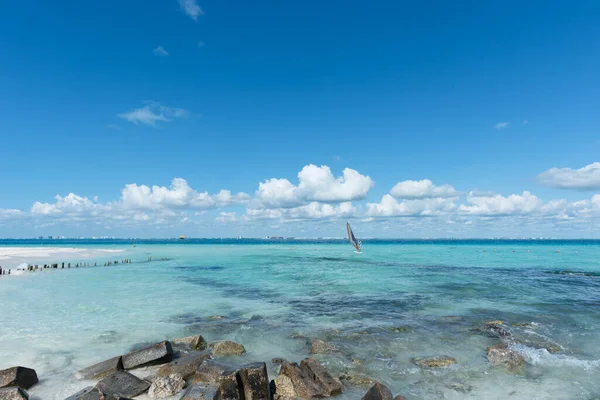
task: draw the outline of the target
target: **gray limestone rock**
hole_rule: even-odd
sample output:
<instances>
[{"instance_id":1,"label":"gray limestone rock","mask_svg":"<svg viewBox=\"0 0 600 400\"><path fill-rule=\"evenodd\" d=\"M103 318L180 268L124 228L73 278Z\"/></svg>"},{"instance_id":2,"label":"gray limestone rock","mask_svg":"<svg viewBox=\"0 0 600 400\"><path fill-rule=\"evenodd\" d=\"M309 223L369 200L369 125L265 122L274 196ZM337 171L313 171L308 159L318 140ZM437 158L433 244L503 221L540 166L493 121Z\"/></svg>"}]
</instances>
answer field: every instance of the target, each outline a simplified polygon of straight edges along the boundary
<instances>
[{"instance_id":1,"label":"gray limestone rock","mask_svg":"<svg viewBox=\"0 0 600 400\"><path fill-rule=\"evenodd\" d=\"M164 398L172 396L178 393L184 389L185 385L185 381L181 375L177 374L173 374L167 376L157 377L153 382L149 389L148 395L152 398Z\"/></svg>"},{"instance_id":2,"label":"gray limestone rock","mask_svg":"<svg viewBox=\"0 0 600 400\"><path fill-rule=\"evenodd\" d=\"M101 379L119 370L123 370L123 366L121 356L118 356L101 362L83 369L77 372L77 377L80 379L86 379L90 380L97 379Z\"/></svg>"},{"instance_id":3,"label":"gray limestone rock","mask_svg":"<svg viewBox=\"0 0 600 400\"><path fill-rule=\"evenodd\" d=\"M170 341L164 341L139 350L137 350L122 356L122 362L123 366L126 370L151 364L157 364L171 361L173 353L172 347Z\"/></svg>"},{"instance_id":4,"label":"gray limestone rock","mask_svg":"<svg viewBox=\"0 0 600 400\"><path fill-rule=\"evenodd\" d=\"M243 345L236 343L232 341L218 341L210 344L209 346L212 350L215 355L225 356L238 355L243 355L246 351Z\"/></svg>"},{"instance_id":5,"label":"gray limestone rock","mask_svg":"<svg viewBox=\"0 0 600 400\"><path fill-rule=\"evenodd\" d=\"M142 380L127 372L123 371L118 371L113 374L103 379L97 383L96 388L100 390L103 393L109 395L116 395L124 397L135 397L145 392L149 389L150 385L147 381Z\"/></svg>"},{"instance_id":6,"label":"gray limestone rock","mask_svg":"<svg viewBox=\"0 0 600 400\"><path fill-rule=\"evenodd\" d=\"M377 382L370 388L362 399L363 400L393 400L393 395L389 388Z\"/></svg>"},{"instance_id":7,"label":"gray limestone rock","mask_svg":"<svg viewBox=\"0 0 600 400\"><path fill-rule=\"evenodd\" d=\"M7 387L3 388L0 388L0 400L29 400L29 396L27 392L23 389L19 387Z\"/></svg>"},{"instance_id":8,"label":"gray limestone rock","mask_svg":"<svg viewBox=\"0 0 600 400\"><path fill-rule=\"evenodd\" d=\"M169 363L161 366L158 371L158 376L166 376L174 374L179 374L185 379L193 375L201 364L206 360L210 359L211 355L209 352L194 352L182 356L182 357L175 359Z\"/></svg>"}]
</instances>

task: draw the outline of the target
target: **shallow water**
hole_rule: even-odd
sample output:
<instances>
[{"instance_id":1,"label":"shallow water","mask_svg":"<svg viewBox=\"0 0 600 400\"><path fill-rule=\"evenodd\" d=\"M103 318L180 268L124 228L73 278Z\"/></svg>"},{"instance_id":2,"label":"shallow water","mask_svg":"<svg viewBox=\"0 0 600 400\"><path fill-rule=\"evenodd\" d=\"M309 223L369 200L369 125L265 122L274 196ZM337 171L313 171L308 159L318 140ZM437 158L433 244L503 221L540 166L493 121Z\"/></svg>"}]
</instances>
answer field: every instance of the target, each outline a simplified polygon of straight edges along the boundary
<instances>
[{"instance_id":1,"label":"shallow water","mask_svg":"<svg viewBox=\"0 0 600 400\"><path fill-rule=\"evenodd\" d=\"M363 254L354 254L348 244L326 243L228 244L129 243L125 242L73 245L91 250L77 253L78 259L50 260L46 262L76 262L131 258L135 263L102 267L61 269L0 278L0 295L2 310L0 338L0 369L19 364L37 369L42 382L30 391L33 399L63 399L89 383L71 379L78 369L129 350L132 346L197 333L210 340L231 339L243 343L249 352L235 362L266 361L279 356L296 362L307 356L307 336L330 341L342 350L339 354L320 357L336 376L349 369L375 378L409 399L539 399L554 398L591 399L600 395L600 244L596 242L448 242L366 243ZM500 341L473 330L487 321L501 319L516 341L509 343L524 355L528 365L520 372L510 372L486 362L486 348ZM456 358L457 365L438 370L423 370L411 362L413 357L447 355ZM366 389L349 387L341 399L359 399ZM123 250L104 257L100 249Z\"/></svg>"}]
</instances>

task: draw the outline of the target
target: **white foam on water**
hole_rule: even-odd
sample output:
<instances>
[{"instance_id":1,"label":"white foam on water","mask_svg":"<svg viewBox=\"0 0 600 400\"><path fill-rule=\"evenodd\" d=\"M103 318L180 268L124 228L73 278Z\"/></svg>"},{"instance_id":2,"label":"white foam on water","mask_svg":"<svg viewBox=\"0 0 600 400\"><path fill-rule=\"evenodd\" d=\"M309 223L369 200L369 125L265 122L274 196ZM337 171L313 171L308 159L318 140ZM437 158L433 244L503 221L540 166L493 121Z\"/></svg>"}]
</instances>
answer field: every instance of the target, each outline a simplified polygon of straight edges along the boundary
<instances>
[{"instance_id":1,"label":"white foam on water","mask_svg":"<svg viewBox=\"0 0 600 400\"><path fill-rule=\"evenodd\" d=\"M564 354L556 354L551 353L546 349L537 349L522 345L516 344L510 347L521 354L526 362L533 365L548 367L557 367L580 368L588 372L596 371L600 366L600 360L585 360L576 358L576 357Z\"/></svg>"}]
</instances>

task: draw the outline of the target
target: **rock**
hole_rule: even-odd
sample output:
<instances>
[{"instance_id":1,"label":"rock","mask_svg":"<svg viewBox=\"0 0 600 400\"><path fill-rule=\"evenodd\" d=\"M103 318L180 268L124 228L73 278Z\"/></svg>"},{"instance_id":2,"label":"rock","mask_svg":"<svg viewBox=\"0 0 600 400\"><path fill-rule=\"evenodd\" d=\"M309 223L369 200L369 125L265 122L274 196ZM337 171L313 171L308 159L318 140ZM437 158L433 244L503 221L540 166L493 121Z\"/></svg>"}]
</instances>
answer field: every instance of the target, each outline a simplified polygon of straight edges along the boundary
<instances>
[{"instance_id":1,"label":"rock","mask_svg":"<svg viewBox=\"0 0 600 400\"><path fill-rule=\"evenodd\" d=\"M513 323L513 326L518 327L529 328L533 328L536 326L532 323Z\"/></svg>"},{"instance_id":2,"label":"rock","mask_svg":"<svg viewBox=\"0 0 600 400\"><path fill-rule=\"evenodd\" d=\"M98 388L88 387L84 389L67 398L66 400L131 400L120 396L106 395L102 393Z\"/></svg>"},{"instance_id":3,"label":"rock","mask_svg":"<svg viewBox=\"0 0 600 400\"><path fill-rule=\"evenodd\" d=\"M210 359L208 359L199 366L194 375L192 383L218 383L221 376L225 371L232 369L232 367L228 365L220 363Z\"/></svg>"},{"instance_id":4,"label":"rock","mask_svg":"<svg viewBox=\"0 0 600 400\"><path fill-rule=\"evenodd\" d=\"M499 320L496 320L485 323L481 328L477 329L477 330L485 333L492 337L500 338L504 337L508 337L511 335L509 331L502 326L503 322Z\"/></svg>"},{"instance_id":5,"label":"rock","mask_svg":"<svg viewBox=\"0 0 600 400\"><path fill-rule=\"evenodd\" d=\"M221 376L219 380L219 386L214 400L244 400L244 394L241 379L239 375L237 370L229 370L224 372Z\"/></svg>"},{"instance_id":6,"label":"rock","mask_svg":"<svg viewBox=\"0 0 600 400\"><path fill-rule=\"evenodd\" d=\"M256 363L248 364L239 368L238 372L242 385L245 400L271 400L271 390L270 388L266 365L263 361Z\"/></svg>"},{"instance_id":7,"label":"rock","mask_svg":"<svg viewBox=\"0 0 600 400\"><path fill-rule=\"evenodd\" d=\"M101 362L91 366L83 369L77 372L77 377L80 379L89 379L87 380L101 379L119 370L123 370L123 366L121 356L118 356Z\"/></svg>"},{"instance_id":8,"label":"rock","mask_svg":"<svg viewBox=\"0 0 600 400\"><path fill-rule=\"evenodd\" d=\"M418 358L412 358L412 362L422 367L434 368L447 367L453 364L456 364L456 360L454 358L446 356L434 356L436 357Z\"/></svg>"},{"instance_id":9,"label":"rock","mask_svg":"<svg viewBox=\"0 0 600 400\"><path fill-rule=\"evenodd\" d=\"M221 320L225 319L225 317L221 315L213 315L208 318L211 320Z\"/></svg>"},{"instance_id":10,"label":"rock","mask_svg":"<svg viewBox=\"0 0 600 400\"><path fill-rule=\"evenodd\" d=\"M161 366L158 371L158 376L163 377L175 374L179 374L185 379L186 379L194 374L198 368L205 360L210 359L211 355L209 352L198 353L194 352L183 356L174 360L167 364Z\"/></svg>"},{"instance_id":11,"label":"rock","mask_svg":"<svg viewBox=\"0 0 600 400\"><path fill-rule=\"evenodd\" d=\"M313 341L309 350L309 354L326 354L330 353L338 351L337 350L337 348L333 345L318 339L313 340Z\"/></svg>"},{"instance_id":12,"label":"rock","mask_svg":"<svg viewBox=\"0 0 600 400\"><path fill-rule=\"evenodd\" d=\"M296 397L296 391L292 381L288 376L284 375L278 375L271 383L275 393L275 398L279 400L280 399L292 399Z\"/></svg>"},{"instance_id":13,"label":"rock","mask_svg":"<svg viewBox=\"0 0 600 400\"><path fill-rule=\"evenodd\" d=\"M286 363L281 365L281 369L279 375L275 380L275 389L278 396L286 398L294 398L298 397L303 398L314 398L323 397L320 388L313 382L305 371L296 363Z\"/></svg>"},{"instance_id":14,"label":"rock","mask_svg":"<svg viewBox=\"0 0 600 400\"><path fill-rule=\"evenodd\" d=\"M124 369L128 370L134 368L144 366L150 364L157 364L171 361L173 353L172 347L170 341L164 341L154 345L138 350L132 352L122 356L122 362Z\"/></svg>"},{"instance_id":15,"label":"rock","mask_svg":"<svg viewBox=\"0 0 600 400\"><path fill-rule=\"evenodd\" d=\"M394 397L393 400L406 400L406 398L401 395L398 395Z\"/></svg>"},{"instance_id":16,"label":"rock","mask_svg":"<svg viewBox=\"0 0 600 400\"><path fill-rule=\"evenodd\" d=\"M375 382L373 379L363 374L358 373L354 371L345 371L339 378L341 382L355 386L368 387L372 386Z\"/></svg>"},{"instance_id":17,"label":"rock","mask_svg":"<svg viewBox=\"0 0 600 400\"><path fill-rule=\"evenodd\" d=\"M281 358L273 358L271 361L271 363L275 365L279 365L287 362L285 359Z\"/></svg>"},{"instance_id":18,"label":"rock","mask_svg":"<svg viewBox=\"0 0 600 400\"><path fill-rule=\"evenodd\" d=\"M278 398L315 398L328 397L342 393L342 386L340 382L331 377L327 370L315 359L309 358L302 361L300 365L296 363L285 363L281 365L279 376L274 380L275 392Z\"/></svg>"},{"instance_id":19,"label":"rock","mask_svg":"<svg viewBox=\"0 0 600 400\"><path fill-rule=\"evenodd\" d=\"M0 400L29 400L29 395L25 390L20 387L6 387L4 388L0 388Z\"/></svg>"},{"instance_id":20,"label":"rock","mask_svg":"<svg viewBox=\"0 0 600 400\"><path fill-rule=\"evenodd\" d=\"M207 349L207 343L204 338L200 335L193 335L195 336L190 336L182 338L175 339L171 342L174 347L183 348L187 350L192 350L201 351Z\"/></svg>"},{"instance_id":21,"label":"rock","mask_svg":"<svg viewBox=\"0 0 600 400\"><path fill-rule=\"evenodd\" d=\"M238 355L243 355L246 351L243 345L236 343L232 341L218 341L210 344L209 346L212 350L215 355L225 356Z\"/></svg>"},{"instance_id":22,"label":"rock","mask_svg":"<svg viewBox=\"0 0 600 400\"><path fill-rule=\"evenodd\" d=\"M172 396L181 391L182 391L185 386L185 381L181 375L177 374L172 374L167 376L157 377L153 382L149 389L148 395L152 398L164 398Z\"/></svg>"},{"instance_id":23,"label":"rock","mask_svg":"<svg viewBox=\"0 0 600 400\"><path fill-rule=\"evenodd\" d=\"M362 398L362 400L393 400L393 395L389 388L377 382L372 386Z\"/></svg>"},{"instance_id":24,"label":"rock","mask_svg":"<svg viewBox=\"0 0 600 400\"><path fill-rule=\"evenodd\" d=\"M397 327L392 327L390 330L395 333L404 333L409 332L411 328L408 326L401 326Z\"/></svg>"},{"instance_id":25,"label":"rock","mask_svg":"<svg viewBox=\"0 0 600 400\"><path fill-rule=\"evenodd\" d=\"M487 349L487 357L490 362L495 365L504 365L510 369L514 370L520 368L524 364L524 360L522 356L517 352L508 348L506 344L498 344Z\"/></svg>"},{"instance_id":26,"label":"rock","mask_svg":"<svg viewBox=\"0 0 600 400\"><path fill-rule=\"evenodd\" d=\"M4 370L0 370L0 388L12 386L18 386L24 389L28 389L37 383L38 379L36 371L34 369L18 366L16 367L12 367Z\"/></svg>"},{"instance_id":27,"label":"rock","mask_svg":"<svg viewBox=\"0 0 600 400\"><path fill-rule=\"evenodd\" d=\"M300 366L308 375L308 376L322 388L326 396L334 396L342 393L342 387L341 383L333 378L329 373L319 362L319 361L313 358L307 358L302 360Z\"/></svg>"},{"instance_id":28,"label":"rock","mask_svg":"<svg viewBox=\"0 0 600 400\"><path fill-rule=\"evenodd\" d=\"M197 384L192 384L186 391L180 400L213 400L217 392L217 386L213 385Z\"/></svg>"},{"instance_id":29,"label":"rock","mask_svg":"<svg viewBox=\"0 0 600 400\"><path fill-rule=\"evenodd\" d=\"M96 386L101 392L110 395L116 395L124 397L134 397L146 392L149 388L151 384L146 381L142 380L131 374L125 371L118 371L98 382Z\"/></svg>"}]
</instances>

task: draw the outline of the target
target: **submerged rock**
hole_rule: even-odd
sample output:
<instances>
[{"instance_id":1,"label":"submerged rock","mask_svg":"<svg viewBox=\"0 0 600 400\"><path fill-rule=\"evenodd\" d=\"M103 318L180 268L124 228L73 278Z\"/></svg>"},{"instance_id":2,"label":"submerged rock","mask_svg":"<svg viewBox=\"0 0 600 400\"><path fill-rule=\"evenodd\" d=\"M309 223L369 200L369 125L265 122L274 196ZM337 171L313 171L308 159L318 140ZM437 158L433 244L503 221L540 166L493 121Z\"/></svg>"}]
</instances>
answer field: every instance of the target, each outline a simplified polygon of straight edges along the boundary
<instances>
[{"instance_id":1,"label":"submerged rock","mask_svg":"<svg viewBox=\"0 0 600 400\"><path fill-rule=\"evenodd\" d=\"M165 363L171 361L173 353L172 347L170 341L164 341L148 347L137 350L122 356L122 362L124 369L131 369L151 364Z\"/></svg>"},{"instance_id":2,"label":"submerged rock","mask_svg":"<svg viewBox=\"0 0 600 400\"><path fill-rule=\"evenodd\" d=\"M507 329L503 327L503 322L500 320L493 320L495 321L490 321L484 324L482 327L477 329L477 331L485 333L489 336L497 338L503 338L510 337L511 333Z\"/></svg>"},{"instance_id":3,"label":"submerged rock","mask_svg":"<svg viewBox=\"0 0 600 400\"><path fill-rule=\"evenodd\" d=\"M313 341L309 350L309 354L325 354L332 353L338 351L338 350L335 346L331 344L318 339L313 340Z\"/></svg>"},{"instance_id":4,"label":"submerged rock","mask_svg":"<svg viewBox=\"0 0 600 400\"><path fill-rule=\"evenodd\" d=\"M193 383L218 383L221 375L226 371L227 371L233 368L229 365L228 365L209 359L200 364L193 377Z\"/></svg>"},{"instance_id":5,"label":"submerged rock","mask_svg":"<svg viewBox=\"0 0 600 400\"><path fill-rule=\"evenodd\" d=\"M375 382L375 380L366 375L353 371L347 371L341 374L339 378L343 383L355 386L368 387L372 386Z\"/></svg>"},{"instance_id":6,"label":"submerged rock","mask_svg":"<svg viewBox=\"0 0 600 400\"><path fill-rule=\"evenodd\" d=\"M149 389L150 385L147 381L142 380L131 374L125 371L118 371L113 374L103 379L97 383L96 388L108 395L116 395L124 397L135 397L145 392Z\"/></svg>"},{"instance_id":7,"label":"submerged rock","mask_svg":"<svg viewBox=\"0 0 600 400\"><path fill-rule=\"evenodd\" d=\"M243 345L237 343L232 341L218 341L210 344L209 346L212 350L215 355L225 356L238 355L243 355L246 351Z\"/></svg>"},{"instance_id":8,"label":"submerged rock","mask_svg":"<svg viewBox=\"0 0 600 400\"><path fill-rule=\"evenodd\" d=\"M195 352L183 356L174 360L167 364L161 366L157 373L158 376L163 377L175 374L179 374L185 379L193 375L201 364L206 360L210 359L211 355L209 352Z\"/></svg>"},{"instance_id":9,"label":"submerged rock","mask_svg":"<svg viewBox=\"0 0 600 400\"><path fill-rule=\"evenodd\" d=\"M279 365L287 362L288 361L282 358L272 358L271 361L271 363L275 365Z\"/></svg>"},{"instance_id":10,"label":"submerged rock","mask_svg":"<svg viewBox=\"0 0 600 400\"><path fill-rule=\"evenodd\" d=\"M393 400L393 395L389 388L377 382L372 386L362 398L362 400Z\"/></svg>"},{"instance_id":11,"label":"submerged rock","mask_svg":"<svg viewBox=\"0 0 600 400\"><path fill-rule=\"evenodd\" d=\"M27 367L16 366L4 370L0 370L0 388L12 386L18 386L24 389L28 389L37 383L38 383L38 379L36 371L34 369L26 368Z\"/></svg>"},{"instance_id":12,"label":"submerged rock","mask_svg":"<svg viewBox=\"0 0 600 400\"><path fill-rule=\"evenodd\" d=\"M181 338L174 339L172 342L173 347L180 348L186 350L190 350L201 351L207 349L207 343L204 338L200 335L192 335L194 336L189 336Z\"/></svg>"},{"instance_id":13,"label":"submerged rock","mask_svg":"<svg viewBox=\"0 0 600 400\"><path fill-rule=\"evenodd\" d=\"M419 366L423 367L434 368L447 367L451 365L456 364L456 359L448 356L434 356L436 357L414 358L412 359L413 363Z\"/></svg>"},{"instance_id":14,"label":"submerged rock","mask_svg":"<svg viewBox=\"0 0 600 400\"><path fill-rule=\"evenodd\" d=\"M172 374L167 376L157 377L153 382L149 389L148 394L151 398L164 398L172 396L178 393L184 389L185 385L185 381L181 375L177 374Z\"/></svg>"},{"instance_id":15,"label":"submerged rock","mask_svg":"<svg viewBox=\"0 0 600 400\"><path fill-rule=\"evenodd\" d=\"M25 390L20 387L6 387L4 388L0 388L0 400L29 400L29 395Z\"/></svg>"},{"instance_id":16,"label":"submerged rock","mask_svg":"<svg viewBox=\"0 0 600 400\"><path fill-rule=\"evenodd\" d=\"M83 369L77 372L77 377L80 379L86 379L90 380L103 378L115 372L123 369L122 358L119 356L101 362L93 365L89 367Z\"/></svg>"},{"instance_id":17,"label":"submerged rock","mask_svg":"<svg viewBox=\"0 0 600 400\"><path fill-rule=\"evenodd\" d=\"M503 365L507 367L512 370L520 368L524 364L524 360L521 354L513 350L509 349L506 344L498 344L487 349L487 357L490 362L495 365Z\"/></svg>"}]
</instances>

